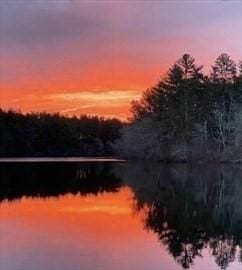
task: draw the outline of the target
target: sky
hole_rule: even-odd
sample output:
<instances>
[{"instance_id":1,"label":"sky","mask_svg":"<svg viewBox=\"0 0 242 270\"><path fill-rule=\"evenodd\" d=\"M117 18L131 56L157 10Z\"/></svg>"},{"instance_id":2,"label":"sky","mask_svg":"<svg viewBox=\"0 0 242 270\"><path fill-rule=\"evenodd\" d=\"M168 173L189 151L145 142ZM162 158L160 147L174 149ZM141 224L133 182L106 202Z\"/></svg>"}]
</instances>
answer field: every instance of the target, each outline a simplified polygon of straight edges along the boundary
<instances>
[{"instance_id":1,"label":"sky","mask_svg":"<svg viewBox=\"0 0 242 270\"><path fill-rule=\"evenodd\" d=\"M10 108L24 112L42 111L55 112L70 116L84 114L125 119L130 116L130 102L141 97L142 92L156 83L172 64L184 53L190 53L196 60L198 64L203 64L206 72L219 54L226 52L236 61L242 59L242 1L223 1L185 1L181 0L165 1L96 1L66 0L0 0L0 107L4 109Z\"/></svg>"}]
</instances>

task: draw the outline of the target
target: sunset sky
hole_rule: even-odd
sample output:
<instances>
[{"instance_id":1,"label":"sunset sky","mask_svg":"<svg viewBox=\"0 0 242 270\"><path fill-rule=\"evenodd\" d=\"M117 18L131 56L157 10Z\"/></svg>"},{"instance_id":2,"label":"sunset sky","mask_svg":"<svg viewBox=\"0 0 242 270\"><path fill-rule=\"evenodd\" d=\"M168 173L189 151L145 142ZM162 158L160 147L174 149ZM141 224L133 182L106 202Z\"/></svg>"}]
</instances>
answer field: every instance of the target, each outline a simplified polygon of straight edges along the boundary
<instances>
[{"instance_id":1,"label":"sunset sky","mask_svg":"<svg viewBox=\"0 0 242 270\"><path fill-rule=\"evenodd\" d=\"M19 109L23 112L38 111L59 112L66 115L95 114L107 117L118 117L124 120L129 114L130 100L139 98L143 90L153 85L174 61L185 52L192 54L199 64L204 64L205 71L209 71L209 67L220 53L227 52L236 61L242 58L242 1L121 1L41 0L1 0L0 33L0 106L5 109L11 108Z\"/></svg>"}]
</instances>

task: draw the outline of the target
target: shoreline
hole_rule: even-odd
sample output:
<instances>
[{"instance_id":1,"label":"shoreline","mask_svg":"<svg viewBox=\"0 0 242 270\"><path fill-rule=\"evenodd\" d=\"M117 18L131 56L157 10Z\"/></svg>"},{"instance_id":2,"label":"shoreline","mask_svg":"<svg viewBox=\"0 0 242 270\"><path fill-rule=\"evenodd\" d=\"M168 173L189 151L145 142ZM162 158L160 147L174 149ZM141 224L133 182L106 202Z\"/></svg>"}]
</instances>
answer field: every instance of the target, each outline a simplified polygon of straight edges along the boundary
<instances>
[{"instance_id":1,"label":"shoreline","mask_svg":"<svg viewBox=\"0 0 242 270\"><path fill-rule=\"evenodd\" d=\"M4 158L0 158L0 163L21 163L42 162L125 162L128 160L112 157L8 157Z\"/></svg>"},{"instance_id":2,"label":"shoreline","mask_svg":"<svg viewBox=\"0 0 242 270\"><path fill-rule=\"evenodd\" d=\"M152 162L164 164L202 164L206 164L210 163L215 164L242 164L242 159L230 160L194 160L190 161L180 160L168 160L170 161L162 160L155 160L149 159L151 160L133 159L126 159L124 158L111 156L107 157L86 157L80 156L82 157L76 157L71 156L67 157L0 157L0 163L20 163L43 162Z\"/></svg>"}]
</instances>

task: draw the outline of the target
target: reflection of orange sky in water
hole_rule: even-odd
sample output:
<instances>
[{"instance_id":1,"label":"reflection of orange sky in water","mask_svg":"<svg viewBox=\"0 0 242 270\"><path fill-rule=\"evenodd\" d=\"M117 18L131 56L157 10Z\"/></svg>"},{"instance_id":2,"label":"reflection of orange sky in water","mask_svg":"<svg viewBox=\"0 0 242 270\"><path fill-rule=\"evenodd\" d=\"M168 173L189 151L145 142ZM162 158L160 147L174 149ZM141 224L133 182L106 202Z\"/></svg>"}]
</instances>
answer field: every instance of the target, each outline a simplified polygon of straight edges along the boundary
<instances>
[{"instance_id":1,"label":"reflection of orange sky in water","mask_svg":"<svg viewBox=\"0 0 242 270\"><path fill-rule=\"evenodd\" d=\"M173 259L159 242L156 235L144 230L143 215L134 213L133 206L133 194L129 188L122 188L118 193L104 193L98 196L90 195L84 197L70 195L66 195L59 198L39 199L24 198L16 202L5 202L1 204L0 213L1 217L0 230L1 236L0 240L1 252L0 256L1 262L6 269L18 270L21 266L26 270L30 269L41 270L52 268L60 270L69 269L82 269L87 270L105 269L120 270L131 269L135 270L160 269L180 269ZM207 266L214 266L213 261L205 261ZM200 266L205 262L201 261Z\"/></svg>"},{"instance_id":2,"label":"reflection of orange sky in water","mask_svg":"<svg viewBox=\"0 0 242 270\"><path fill-rule=\"evenodd\" d=\"M37 199L23 199L19 202L13 203L2 203L1 208L1 234L2 232L1 244L4 249L2 253L2 262L7 261L12 267L23 262L26 255L27 263L25 260L24 265L39 264L44 269L48 269L49 264L56 265L58 269L74 269L135 269L147 269L148 265L157 264L156 259L164 264L175 265L163 249L161 249L154 235L143 230L143 226L141 222L142 217L134 216L133 209L132 193L127 187L116 193L105 193L96 197L92 195L84 197L67 195L58 199L52 198L47 200ZM29 262L27 257L34 252L32 262ZM11 256L15 256L15 262L11 262Z\"/></svg>"}]
</instances>

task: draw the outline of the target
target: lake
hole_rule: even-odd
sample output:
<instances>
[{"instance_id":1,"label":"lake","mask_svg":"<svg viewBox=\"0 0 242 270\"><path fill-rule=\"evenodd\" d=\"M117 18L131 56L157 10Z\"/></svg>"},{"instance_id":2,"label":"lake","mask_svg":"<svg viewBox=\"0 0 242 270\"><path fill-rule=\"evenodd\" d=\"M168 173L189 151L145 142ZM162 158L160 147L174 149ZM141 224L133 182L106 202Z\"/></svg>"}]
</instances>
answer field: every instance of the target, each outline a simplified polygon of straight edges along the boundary
<instances>
[{"instance_id":1,"label":"lake","mask_svg":"<svg viewBox=\"0 0 242 270\"><path fill-rule=\"evenodd\" d=\"M156 163L140 163L104 160L82 162L75 160L53 162L49 161L33 162L0 162L0 270L147 270L176 270L180 269L213 270L220 269L237 270L242 268L242 168L227 166L200 166L190 167L184 164L176 165L163 165Z\"/></svg>"}]
</instances>

